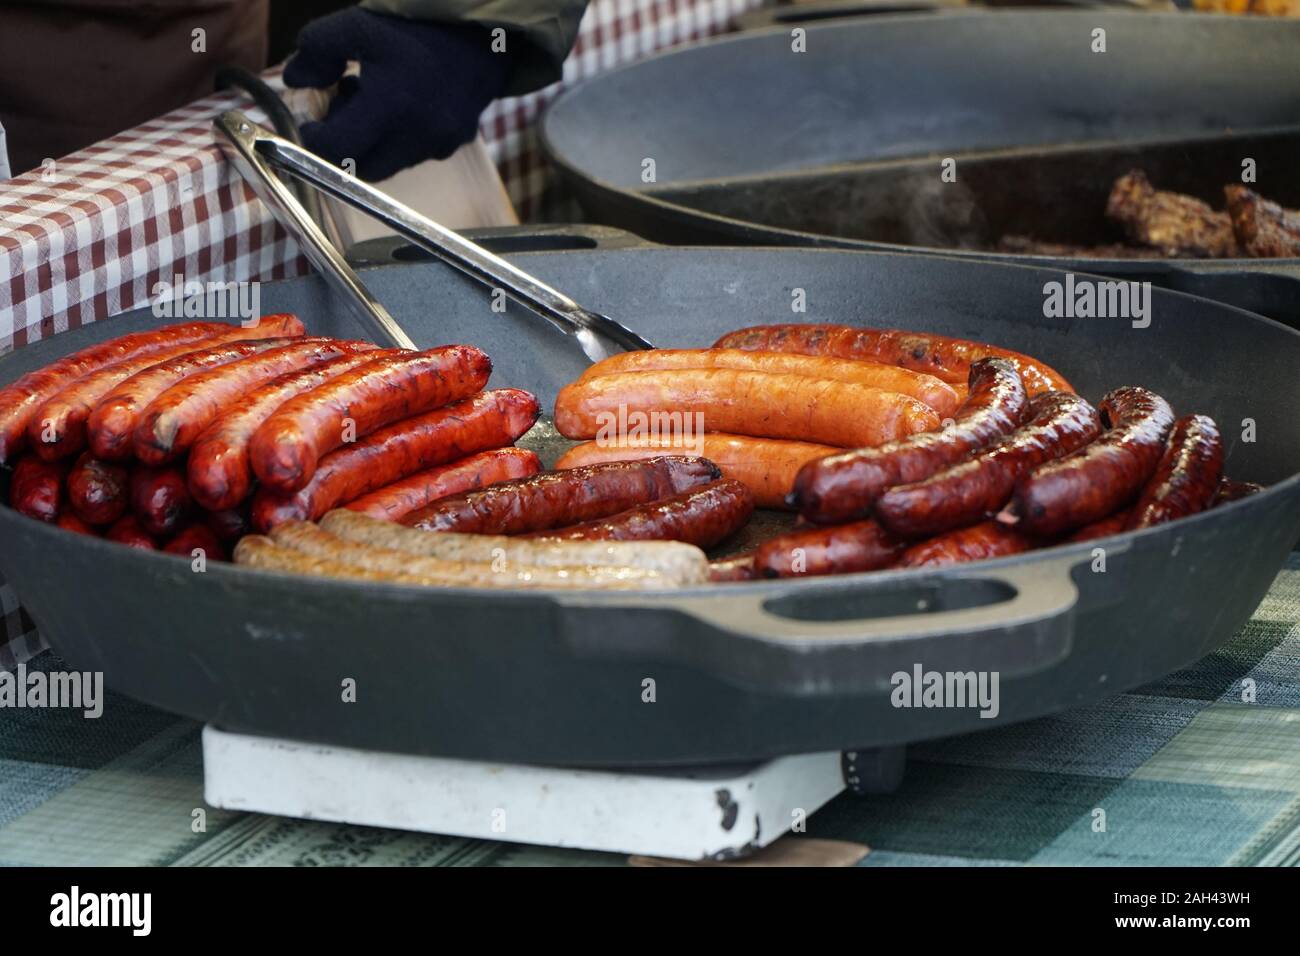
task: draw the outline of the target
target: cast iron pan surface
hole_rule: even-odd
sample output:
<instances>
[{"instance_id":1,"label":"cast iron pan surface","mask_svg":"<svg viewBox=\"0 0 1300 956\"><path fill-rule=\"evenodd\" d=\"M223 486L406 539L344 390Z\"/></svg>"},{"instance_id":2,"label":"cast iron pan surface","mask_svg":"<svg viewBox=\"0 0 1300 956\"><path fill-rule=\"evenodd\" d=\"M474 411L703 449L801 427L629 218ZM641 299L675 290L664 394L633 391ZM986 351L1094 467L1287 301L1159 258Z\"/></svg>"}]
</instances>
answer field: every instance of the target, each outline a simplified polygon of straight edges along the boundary
<instances>
[{"instance_id":1,"label":"cast iron pan surface","mask_svg":"<svg viewBox=\"0 0 1300 956\"><path fill-rule=\"evenodd\" d=\"M1144 168L1158 188L1189 192L1223 208L1222 185L1240 180L1243 158L1256 160L1255 189L1292 208L1300 205L1293 160L1300 145L1300 21L1247 17L1044 10L1023 12L960 11L805 23L807 53L792 53L790 26L733 36L663 54L603 75L564 94L542 118L543 143L590 218L663 242L826 246L901 251L932 251L1113 274L1219 299L1300 326L1300 260L1145 260L1019 256L988 250L1002 234L1017 233L1078 245L1118 241L1101 213L1113 179L1134 167ZM939 160L957 159L957 182L941 182ZM1106 53L1092 52L1092 30L1106 30ZM654 181L646 182L647 159L654 160Z\"/></svg>"},{"instance_id":2,"label":"cast iron pan surface","mask_svg":"<svg viewBox=\"0 0 1300 956\"><path fill-rule=\"evenodd\" d=\"M1272 484L1267 492L1185 521L1105 541L1105 572L1092 571L1096 542L934 572L899 572L713 587L660 595L432 590L319 580L218 565L194 574L188 561L71 534L0 508L0 567L42 631L72 667L103 671L109 686L149 703L233 730L367 748L488 760L585 765L683 764L890 745L1002 725L1092 701L1166 674L1211 652L1248 620L1300 532L1300 418L1293 373L1300 364L1300 334L1266 319L1196 298L1157 291L1150 327L1135 330L1127 320L1045 319L1042 287L1062 273L948 259L809 250L709 250L648 247L529 253L515 257L524 268L667 346L704 346L736 326L791 320L791 290L805 289L808 321L893 325L997 342L1029 352L1063 371L1092 400L1119 384L1141 383L1167 396L1177 410L1210 413L1224 426L1231 475ZM467 341L485 348L496 363L492 383L532 389L546 406L585 363L570 340L515 309L495 314L479 286L438 264L414 263L366 269L365 280L420 345ZM897 708L890 704L892 674L923 670L997 672L999 716L983 720L975 708ZM312 332L353 337L361 331L315 276L261 286L262 311L296 311ZM144 309L39 342L0 359L2 383L92 341L166 323ZM356 680L356 702L340 699L346 678ZM1255 442L1239 441L1245 419L1255 422Z\"/></svg>"}]
</instances>

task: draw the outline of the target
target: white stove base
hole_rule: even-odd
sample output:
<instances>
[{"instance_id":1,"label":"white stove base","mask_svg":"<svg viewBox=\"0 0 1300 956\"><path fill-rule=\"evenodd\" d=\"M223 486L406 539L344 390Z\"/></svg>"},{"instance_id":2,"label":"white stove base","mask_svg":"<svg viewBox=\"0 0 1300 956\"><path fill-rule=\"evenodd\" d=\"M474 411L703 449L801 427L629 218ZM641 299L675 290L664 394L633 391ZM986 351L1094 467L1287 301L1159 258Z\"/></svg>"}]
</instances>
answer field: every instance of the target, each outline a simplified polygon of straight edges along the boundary
<instances>
[{"instance_id":1,"label":"white stove base","mask_svg":"<svg viewBox=\"0 0 1300 956\"><path fill-rule=\"evenodd\" d=\"M210 725L203 732L206 802L219 808L459 836L689 860L733 858L769 844L837 795L844 788L839 752L785 757L753 765L623 772L499 764L365 751L224 732Z\"/></svg>"}]
</instances>

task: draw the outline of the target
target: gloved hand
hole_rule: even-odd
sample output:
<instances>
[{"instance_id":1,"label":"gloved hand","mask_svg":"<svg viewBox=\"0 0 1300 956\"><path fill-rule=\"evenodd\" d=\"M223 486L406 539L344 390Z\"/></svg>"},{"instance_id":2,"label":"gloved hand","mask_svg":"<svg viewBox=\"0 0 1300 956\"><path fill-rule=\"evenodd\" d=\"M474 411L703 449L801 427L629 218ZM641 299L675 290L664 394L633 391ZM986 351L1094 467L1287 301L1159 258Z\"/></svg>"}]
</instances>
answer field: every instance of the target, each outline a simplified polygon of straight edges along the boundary
<instances>
[{"instance_id":1,"label":"gloved hand","mask_svg":"<svg viewBox=\"0 0 1300 956\"><path fill-rule=\"evenodd\" d=\"M480 114L505 88L511 73L510 55L491 50L491 34L479 25L439 23L381 15L354 6L310 23L299 33L298 50L283 71L287 86L324 88L339 83L339 90L324 121L305 123L300 130L306 147L334 163L355 159L357 175L366 180L380 180L428 158L444 158L475 136ZM361 62L361 76L342 76L349 60Z\"/></svg>"}]
</instances>

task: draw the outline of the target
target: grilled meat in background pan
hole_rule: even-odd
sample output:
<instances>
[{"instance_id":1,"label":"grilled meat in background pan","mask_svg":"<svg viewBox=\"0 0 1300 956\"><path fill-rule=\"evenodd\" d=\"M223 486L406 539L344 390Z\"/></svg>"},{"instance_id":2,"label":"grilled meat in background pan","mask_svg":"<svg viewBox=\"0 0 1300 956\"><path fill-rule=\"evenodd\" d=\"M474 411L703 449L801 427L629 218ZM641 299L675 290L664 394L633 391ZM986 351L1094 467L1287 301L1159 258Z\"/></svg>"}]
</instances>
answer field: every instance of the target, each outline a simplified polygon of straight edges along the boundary
<instances>
[{"instance_id":1,"label":"grilled meat in background pan","mask_svg":"<svg viewBox=\"0 0 1300 956\"><path fill-rule=\"evenodd\" d=\"M1131 258L1280 258L1300 256L1300 212L1286 209L1240 184L1225 185L1226 211L1219 211L1193 196L1156 189L1141 170L1133 170L1116 180L1107 202L1106 217L1123 227L1129 243L1086 246L1044 241L1025 235L1005 235L997 245L997 251L1058 257Z\"/></svg>"}]
</instances>

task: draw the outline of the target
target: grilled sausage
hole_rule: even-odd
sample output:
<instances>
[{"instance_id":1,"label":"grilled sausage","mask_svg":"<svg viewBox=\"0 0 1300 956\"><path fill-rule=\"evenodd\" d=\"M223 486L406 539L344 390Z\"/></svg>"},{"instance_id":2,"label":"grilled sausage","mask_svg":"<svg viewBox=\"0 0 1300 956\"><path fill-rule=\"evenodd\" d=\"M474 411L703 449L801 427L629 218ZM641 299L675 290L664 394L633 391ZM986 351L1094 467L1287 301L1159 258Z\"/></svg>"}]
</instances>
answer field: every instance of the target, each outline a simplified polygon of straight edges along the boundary
<instances>
[{"instance_id":1,"label":"grilled sausage","mask_svg":"<svg viewBox=\"0 0 1300 956\"><path fill-rule=\"evenodd\" d=\"M939 427L940 417L927 405L906 395L864 385L794 375L725 369L685 369L618 373L570 383L557 396L554 419L557 430L568 438L609 440L611 435L634 437L639 428L658 434L697 434L702 431L725 432L770 438L803 440L844 447L871 445Z\"/></svg>"},{"instance_id":2,"label":"grilled sausage","mask_svg":"<svg viewBox=\"0 0 1300 956\"><path fill-rule=\"evenodd\" d=\"M446 587L477 587L518 589L565 588L664 589L695 582L678 580L657 570L640 567L605 567L592 565L563 567L535 566L513 566L503 562L470 563L415 556L405 551L393 550L345 541L310 523L289 522L272 531L272 541L278 546L295 550L317 559L364 569L375 574L400 576L403 582ZM243 540L236 550L237 561L248 552L244 542L260 540L255 536Z\"/></svg>"},{"instance_id":3,"label":"grilled sausage","mask_svg":"<svg viewBox=\"0 0 1300 956\"><path fill-rule=\"evenodd\" d=\"M310 481L301 489L285 496L263 487L253 496L252 519L255 528L263 532L286 520L313 520L334 508L422 470L456 460L474 452L508 445L531 427L539 410L533 395L514 388L486 392L469 399L392 424L323 457ZM515 466L536 464L530 453L522 453ZM464 470L460 477L473 478Z\"/></svg>"},{"instance_id":4,"label":"grilled sausage","mask_svg":"<svg viewBox=\"0 0 1300 956\"><path fill-rule=\"evenodd\" d=\"M86 424L93 408L109 391L128 378L154 365L194 351L195 345L187 343L134 356L101 368L71 382L36 409L28 424L28 441L39 455L48 460L70 456L86 447ZM206 348L243 340L300 336L303 330L301 323L291 315L269 322L264 318L256 327L226 326L226 330L201 342L199 347Z\"/></svg>"},{"instance_id":5,"label":"grilled sausage","mask_svg":"<svg viewBox=\"0 0 1300 956\"><path fill-rule=\"evenodd\" d=\"M175 533L189 515L192 501L188 491L183 471L178 466L168 466L153 468L141 466L131 473L130 486L131 509L142 529L151 536L164 537Z\"/></svg>"},{"instance_id":6,"label":"grilled sausage","mask_svg":"<svg viewBox=\"0 0 1300 956\"><path fill-rule=\"evenodd\" d=\"M219 511L236 507L248 497L254 481L249 458L249 444L258 427L285 402L351 370L380 358L401 354L401 350L392 349L349 355L327 363L283 375L254 390L237 403L218 415L195 440L188 459L188 480L195 500L208 510Z\"/></svg>"},{"instance_id":7,"label":"grilled sausage","mask_svg":"<svg viewBox=\"0 0 1300 956\"><path fill-rule=\"evenodd\" d=\"M875 361L844 359L779 352L766 352L716 348L712 349L655 349L618 353L587 368L580 381L611 374L636 371L720 368L798 375L870 386L910 396L929 405L941 418L950 415L958 406L957 392L949 385L934 376Z\"/></svg>"},{"instance_id":8,"label":"grilled sausage","mask_svg":"<svg viewBox=\"0 0 1300 956\"><path fill-rule=\"evenodd\" d=\"M349 371L289 400L264 421L250 441L250 459L254 473L269 489L286 494L306 486L323 455L386 425L467 398L483 388L491 372L491 360L479 349L465 345L451 345L413 353L405 353L379 359Z\"/></svg>"},{"instance_id":9,"label":"grilled sausage","mask_svg":"<svg viewBox=\"0 0 1300 956\"><path fill-rule=\"evenodd\" d=\"M808 462L837 452L836 447L812 443L715 433L698 436L698 446L688 453L696 453L718 465L723 477L739 480L750 488L758 507L782 509L789 508L785 500L800 468ZM625 442L606 444L594 441L581 444L569 450L555 463L558 470L604 461L633 460L667 454L688 454L679 444L668 439L631 443Z\"/></svg>"},{"instance_id":10,"label":"grilled sausage","mask_svg":"<svg viewBox=\"0 0 1300 956\"><path fill-rule=\"evenodd\" d=\"M970 458L918 482L894 486L883 493L875 504L875 517L891 534L911 538L925 537L977 522L994 515L1009 499L1018 480L1038 465L1074 452L1096 438L1102 429L1098 412L1080 396L1065 392L1046 392L1036 397L1030 405L1031 420Z\"/></svg>"},{"instance_id":11,"label":"grilled sausage","mask_svg":"<svg viewBox=\"0 0 1300 956\"><path fill-rule=\"evenodd\" d=\"M1035 542L1024 534L994 521L986 521L981 523L945 533L911 545L900 556L896 566L906 568L931 567L989 559L1024 552L1033 547Z\"/></svg>"},{"instance_id":12,"label":"grilled sausage","mask_svg":"<svg viewBox=\"0 0 1300 956\"><path fill-rule=\"evenodd\" d=\"M744 525L754 510L753 496L745 485L732 479L721 479L668 498L641 505L611 516L551 531L537 532L530 536L561 540L668 540L686 542L705 550L727 539Z\"/></svg>"},{"instance_id":13,"label":"grilled sausage","mask_svg":"<svg viewBox=\"0 0 1300 956\"><path fill-rule=\"evenodd\" d=\"M755 564L755 554L751 552L724 559L717 560L710 562L708 579L712 582L730 582L755 580L758 576Z\"/></svg>"},{"instance_id":14,"label":"grilled sausage","mask_svg":"<svg viewBox=\"0 0 1300 956\"><path fill-rule=\"evenodd\" d=\"M1264 486L1256 483L1235 480L1225 476L1220 478L1211 507L1216 507L1222 504L1250 496L1264 490Z\"/></svg>"},{"instance_id":15,"label":"grilled sausage","mask_svg":"<svg viewBox=\"0 0 1300 956\"><path fill-rule=\"evenodd\" d=\"M495 534L515 534L552 529L616 514L634 506L655 501L716 480L720 473L713 463L705 459L675 456L662 456L641 461L601 463L499 483L484 489L446 497L403 517L402 524L428 531L450 531Z\"/></svg>"},{"instance_id":16,"label":"grilled sausage","mask_svg":"<svg viewBox=\"0 0 1300 956\"><path fill-rule=\"evenodd\" d=\"M762 544L755 553L754 564L757 575L761 577L802 577L876 570L892 565L904 549L904 542L890 534L872 519L840 525L793 532L770 539Z\"/></svg>"},{"instance_id":17,"label":"grilled sausage","mask_svg":"<svg viewBox=\"0 0 1300 956\"><path fill-rule=\"evenodd\" d=\"M949 426L940 432L914 436L873 448L860 448L808 463L797 473L790 501L806 519L817 524L835 524L867 516L879 497L890 486L921 481L1016 428L1026 411L1027 399L1021 379L1014 367L1003 358L980 359L970 367L970 395Z\"/></svg>"},{"instance_id":18,"label":"grilled sausage","mask_svg":"<svg viewBox=\"0 0 1300 956\"><path fill-rule=\"evenodd\" d=\"M374 345L365 342L316 339L276 348L188 377L157 396L140 415L132 436L134 453L145 464L157 466L174 460L187 451L204 429L226 409L240 404L249 391L283 374L331 361L349 354L374 352Z\"/></svg>"},{"instance_id":19,"label":"grilled sausage","mask_svg":"<svg viewBox=\"0 0 1300 956\"><path fill-rule=\"evenodd\" d=\"M1222 474L1223 448L1219 431L1215 422L1205 415L1188 415L1175 422L1166 448L1153 475L1144 488L1126 523L1126 530L1144 528L1200 512L1211 506Z\"/></svg>"},{"instance_id":20,"label":"grilled sausage","mask_svg":"<svg viewBox=\"0 0 1300 956\"><path fill-rule=\"evenodd\" d=\"M1065 543L1077 543L1112 536L1123 532L1131 510L1126 508L1116 513L1093 522L1079 529L1067 538Z\"/></svg>"},{"instance_id":21,"label":"grilled sausage","mask_svg":"<svg viewBox=\"0 0 1300 956\"><path fill-rule=\"evenodd\" d=\"M1173 414L1166 400L1140 387L1123 387L1106 394L1099 406L1108 430L1087 446L1063 458L1039 466L1020 482L1007 506L996 520L1032 536L1045 537L1073 530L1109 515L1130 503L1156 470L1173 422Z\"/></svg>"},{"instance_id":22,"label":"grilled sausage","mask_svg":"<svg viewBox=\"0 0 1300 956\"><path fill-rule=\"evenodd\" d=\"M99 536L99 531L79 518L71 511L65 511L59 515L55 523L59 527L72 532L94 537Z\"/></svg>"},{"instance_id":23,"label":"grilled sausage","mask_svg":"<svg viewBox=\"0 0 1300 956\"><path fill-rule=\"evenodd\" d=\"M991 345L934 334L895 329L875 329L838 325L798 324L794 323L751 327L735 331L721 337L713 347L786 352L878 361L933 375L949 383L962 383L967 380L970 368L978 359L1003 358L1011 362L1020 374L1030 396L1046 391L1075 391L1068 381L1050 366L1023 354Z\"/></svg>"},{"instance_id":24,"label":"grilled sausage","mask_svg":"<svg viewBox=\"0 0 1300 956\"><path fill-rule=\"evenodd\" d=\"M107 525L113 523L126 512L129 502L129 471L125 466L99 460L87 452L81 455L68 474L67 483L69 504L78 517L92 525Z\"/></svg>"},{"instance_id":25,"label":"grilled sausage","mask_svg":"<svg viewBox=\"0 0 1300 956\"><path fill-rule=\"evenodd\" d=\"M498 482L535 475L543 470L541 462L535 453L524 449L508 447L475 453L449 464L418 472L349 502L345 508L393 522L443 497L489 486Z\"/></svg>"},{"instance_id":26,"label":"grilled sausage","mask_svg":"<svg viewBox=\"0 0 1300 956\"><path fill-rule=\"evenodd\" d=\"M104 536L107 539L133 547L146 550L157 550L157 543L153 536L145 531L134 514L127 514L109 527Z\"/></svg>"},{"instance_id":27,"label":"grilled sausage","mask_svg":"<svg viewBox=\"0 0 1300 956\"><path fill-rule=\"evenodd\" d=\"M228 561L226 549L215 533L207 524L196 522L185 527L163 545L161 551L191 559L197 556L195 552L201 552L205 560Z\"/></svg>"},{"instance_id":28,"label":"grilled sausage","mask_svg":"<svg viewBox=\"0 0 1300 956\"><path fill-rule=\"evenodd\" d=\"M345 509L338 509L327 514L320 522L321 527L340 538L360 544L390 549L449 561L549 567L572 567L589 565L607 567L639 567L657 571L687 583L700 583L707 577L707 559L701 550L688 544L664 541L565 541L529 540L501 535L470 534L420 531Z\"/></svg>"},{"instance_id":29,"label":"grilled sausage","mask_svg":"<svg viewBox=\"0 0 1300 956\"><path fill-rule=\"evenodd\" d=\"M250 518L246 508L234 508L215 511L204 511L202 520L223 544L233 543L252 530Z\"/></svg>"},{"instance_id":30,"label":"grilled sausage","mask_svg":"<svg viewBox=\"0 0 1300 956\"><path fill-rule=\"evenodd\" d=\"M74 381L108 365L186 345L197 347L203 340L229 330L232 326L216 322L195 322L125 335L86 347L27 374L0 390L0 464L11 463L25 445L30 421L39 407Z\"/></svg>"},{"instance_id":31,"label":"grilled sausage","mask_svg":"<svg viewBox=\"0 0 1300 956\"><path fill-rule=\"evenodd\" d=\"M10 486L10 506L21 514L46 522L54 522L62 512L65 499L65 479L68 470L66 464L59 462L46 462L31 455L20 458L14 468Z\"/></svg>"}]
</instances>

